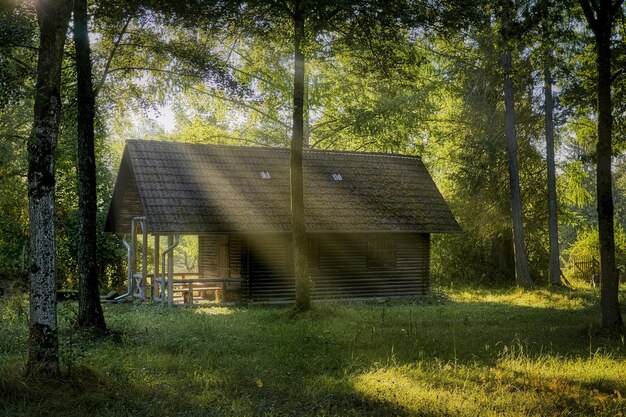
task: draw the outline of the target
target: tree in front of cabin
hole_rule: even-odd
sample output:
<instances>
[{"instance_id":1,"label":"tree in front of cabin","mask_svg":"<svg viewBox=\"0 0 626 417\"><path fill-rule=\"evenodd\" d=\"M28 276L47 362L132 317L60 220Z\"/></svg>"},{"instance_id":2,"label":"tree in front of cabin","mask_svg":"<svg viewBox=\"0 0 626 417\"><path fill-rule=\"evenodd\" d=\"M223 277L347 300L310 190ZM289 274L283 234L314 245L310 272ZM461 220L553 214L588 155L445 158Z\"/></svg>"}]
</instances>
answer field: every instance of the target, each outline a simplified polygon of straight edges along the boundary
<instances>
[{"instance_id":1,"label":"tree in front of cabin","mask_svg":"<svg viewBox=\"0 0 626 417\"><path fill-rule=\"evenodd\" d=\"M239 23L250 36L271 36L279 42L279 36L291 40L293 51L292 117L290 151L290 198L293 260L295 279L296 297L295 306L297 310L305 311L311 308L311 284L308 268L304 197L303 154L305 136L304 131L306 51L315 38L316 34L329 27L336 17L350 8L350 2L319 2L304 0L286 0L284 1L257 1L248 3L245 8L246 16Z\"/></svg>"},{"instance_id":2,"label":"tree in front of cabin","mask_svg":"<svg viewBox=\"0 0 626 417\"><path fill-rule=\"evenodd\" d=\"M290 191L292 242L296 292L295 308L302 311L309 310L311 303L311 283L307 262L307 246L304 197L304 181L302 164L303 150L307 143L309 135L305 133L305 116L306 76L307 54L319 40L345 38L352 36L351 30L359 31L368 29L358 24L362 22L377 23L379 20L398 12L400 2L386 2L324 1L294 0L292 1L259 1L248 4L250 16L248 23L251 32L257 36L266 34L273 30L275 39L279 34L280 29L289 34L293 45L293 86L292 123L290 149Z\"/></svg>"}]
</instances>

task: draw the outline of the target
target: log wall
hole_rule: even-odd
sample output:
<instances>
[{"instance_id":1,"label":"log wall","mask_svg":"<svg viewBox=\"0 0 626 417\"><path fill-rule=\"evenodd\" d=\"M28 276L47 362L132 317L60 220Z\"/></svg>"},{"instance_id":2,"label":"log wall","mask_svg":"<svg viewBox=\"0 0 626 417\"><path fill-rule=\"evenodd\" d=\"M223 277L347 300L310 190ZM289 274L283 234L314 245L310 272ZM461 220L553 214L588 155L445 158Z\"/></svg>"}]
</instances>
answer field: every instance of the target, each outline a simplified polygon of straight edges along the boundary
<instances>
[{"instance_id":1,"label":"log wall","mask_svg":"<svg viewBox=\"0 0 626 417\"><path fill-rule=\"evenodd\" d=\"M309 268L314 285L313 298L363 298L425 295L428 291L429 281L430 236L426 234L335 234L321 235L309 235ZM290 238L289 234L276 235L247 236L242 239L242 277L245 281L245 293L242 298L254 301L289 301L294 299L295 293Z\"/></svg>"},{"instance_id":2,"label":"log wall","mask_svg":"<svg viewBox=\"0 0 626 417\"><path fill-rule=\"evenodd\" d=\"M314 251L318 251L319 262L317 266L312 262L311 275L315 285L313 295L317 298L357 298L407 296L425 295L428 290L430 242L429 235L421 234L370 235L345 236L343 241L333 236L316 236L311 242Z\"/></svg>"}]
</instances>

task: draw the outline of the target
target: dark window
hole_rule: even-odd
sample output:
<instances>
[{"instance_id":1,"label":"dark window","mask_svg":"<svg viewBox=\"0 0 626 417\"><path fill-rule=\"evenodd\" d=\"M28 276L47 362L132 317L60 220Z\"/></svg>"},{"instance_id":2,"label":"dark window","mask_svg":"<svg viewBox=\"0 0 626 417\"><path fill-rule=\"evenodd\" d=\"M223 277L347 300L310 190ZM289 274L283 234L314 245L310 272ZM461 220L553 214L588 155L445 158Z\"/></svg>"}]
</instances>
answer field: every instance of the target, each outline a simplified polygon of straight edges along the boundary
<instances>
[{"instance_id":1,"label":"dark window","mask_svg":"<svg viewBox=\"0 0 626 417\"><path fill-rule=\"evenodd\" d=\"M389 238L373 238L368 240L366 262L367 269L396 269L396 248L395 241Z\"/></svg>"}]
</instances>

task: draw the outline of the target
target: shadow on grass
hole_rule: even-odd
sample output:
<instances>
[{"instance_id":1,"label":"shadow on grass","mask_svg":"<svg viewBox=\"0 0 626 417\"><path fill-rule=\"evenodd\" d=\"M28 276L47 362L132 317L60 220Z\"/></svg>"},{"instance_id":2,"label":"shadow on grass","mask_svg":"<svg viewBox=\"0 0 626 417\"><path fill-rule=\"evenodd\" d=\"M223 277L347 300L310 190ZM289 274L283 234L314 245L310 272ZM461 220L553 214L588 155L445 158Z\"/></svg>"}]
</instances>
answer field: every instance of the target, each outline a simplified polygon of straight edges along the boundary
<instances>
[{"instance_id":1,"label":"shadow on grass","mask_svg":"<svg viewBox=\"0 0 626 417\"><path fill-rule=\"evenodd\" d=\"M142 415L146 404L150 404L154 397L150 391L130 381L116 381L111 377L105 375L86 366L75 366L70 374L66 373L58 380L39 380L24 377L23 369L17 368L5 368L0 383L0 409L6 409L11 416L28 415Z\"/></svg>"},{"instance_id":2,"label":"shadow on grass","mask_svg":"<svg viewBox=\"0 0 626 417\"><path fill-rule=\"evenodd\" d=\"M25 379L21 371L5 369L0 380L0 409L12 416L58 415L69 416L119 416L123 415L142 416L246 416L250 415L285 416L321 415L354 416L408 415L403 406L378 398L373 398L347 390L345 385L339 386L333 384L320 389L324 394L323 400L284 397L269 386L257 387L257 393L246 392L246 387L228 387L227 393L222 385L212 377L210 384L195 387L193 382L179 385L170 378L129 380L129 374L102 373L86 366L78 366L57 381Z\"/></svg>"}]
</instances>

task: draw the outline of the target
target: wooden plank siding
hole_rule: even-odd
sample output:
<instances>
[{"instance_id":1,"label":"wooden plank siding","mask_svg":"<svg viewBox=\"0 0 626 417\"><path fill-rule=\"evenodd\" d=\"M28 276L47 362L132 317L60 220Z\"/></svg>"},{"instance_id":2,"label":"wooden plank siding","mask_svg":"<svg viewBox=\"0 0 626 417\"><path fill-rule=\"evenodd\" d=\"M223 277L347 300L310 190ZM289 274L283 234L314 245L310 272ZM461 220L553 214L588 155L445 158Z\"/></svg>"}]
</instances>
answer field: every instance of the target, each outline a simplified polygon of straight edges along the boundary
<instances>
[{"instance_id":1,"label":"wooden plank siding","mask_svg":"<svg viewBox=\"0 0 626 417\"><path fill-rule=\"evenodd\" d=\"M230 255L230 277L235 278L241 278L241 236L231 234L229 243Z\"/></svg>"},{"instance_id":2,"label":"wooden plank siding","mask_svg":"<svg viewBox=\"0 0 626 417\"><path fill-rule=\"evenodd\" d=\"M295 297L295 289L290 234L260 234L244 236L244 242L242 246L242 276L247 293L242 295L242 299L250 301L292 301Z\"/></svg>"},{"instance_id":3,"label":"wooden plank siding","mask_svg":"<svg viewBox=\"0 0 626 417\"><path fill-rule=\"evenodd\" d=\"M202 235L198 236L198 271L200 277L217 276L217 237L216 233L211 235Z\"/></svg>"},{"instance_id":4,"label":"wooden plank siding","mask_svg":"<svg viewBox=\"0 0 626 417\"><path fill-rule=\"evenodd\" d=\"M428 234L397 234L375 235L345 235L343 241L335 236L315 236L310 243L314 252L318 252L319 263L312 262L310 271L314 286L313 297L318 298L357 298L380 297L411 296L425 295L428 290L430 240ZM377 251L379 242L384 242L392 247L381 251Z\"/></svg>"},{"instance_id":5,"label":"wooden plank siding","mask_svg":"<svg viewBox=\"0 0 626 417\"><path fill-rule=\"evenodd\" d=\"M198 267L200 277L213 277L236 278L241 277L241 236L237 235L214 234L208 235L198 235ZM228 249L225 253L223 244L228 244ZM221 247L221 258L219 255ZM224 256L229 257L224 260Z\"/></svg>"},{"instance_id":6,"label":"wooden plank siding","mask_svg":"<svg viewBox=\"0 0 626 417\"><path fill-rule=\"evenodd\" d=\"M312 297L316 299L416 296L427 294L429 286L429 274L430 234L393 233L387 234L309 234L309 270L314 284ZM220 242L228 242L229 277L242 277L241 299L245 301L293 301L295 292L290 234L227 235L223 234L199 235L199 276L224 276L220 268Z\"/></svg>"}]
</instances>

